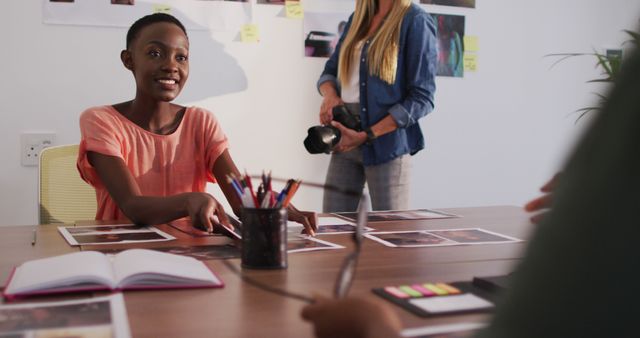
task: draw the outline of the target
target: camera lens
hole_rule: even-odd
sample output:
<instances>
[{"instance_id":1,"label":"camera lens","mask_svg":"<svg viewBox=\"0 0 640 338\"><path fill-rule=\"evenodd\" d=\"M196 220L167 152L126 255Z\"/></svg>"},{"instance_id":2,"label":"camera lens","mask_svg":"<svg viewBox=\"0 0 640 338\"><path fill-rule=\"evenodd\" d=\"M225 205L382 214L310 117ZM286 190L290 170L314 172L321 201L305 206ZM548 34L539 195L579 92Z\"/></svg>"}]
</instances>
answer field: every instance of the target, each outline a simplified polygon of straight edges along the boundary
<instances>
[{"instance_id":1,"label":"camera lens","mask_svg":"<svg viewBox=\"0 0 640 338\"><path fill-rule=\"evenodd\" d=\"M341 135L340 131L336 128L332 126L314 126L308 129L308 134L304 142L305 147L308 152L312 154L326 153L330 153L334 146L339 142Z\"/></svg>"}]
</instances>

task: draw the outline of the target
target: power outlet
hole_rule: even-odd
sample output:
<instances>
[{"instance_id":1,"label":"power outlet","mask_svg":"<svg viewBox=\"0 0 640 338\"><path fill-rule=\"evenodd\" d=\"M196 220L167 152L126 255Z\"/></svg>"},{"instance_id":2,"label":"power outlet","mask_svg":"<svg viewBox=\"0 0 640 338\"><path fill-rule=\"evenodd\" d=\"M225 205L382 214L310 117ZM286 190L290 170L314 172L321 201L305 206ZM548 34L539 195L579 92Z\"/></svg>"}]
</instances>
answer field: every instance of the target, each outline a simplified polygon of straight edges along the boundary
<instances>
[{"instance_id":1,"label":"power outlet","mask_svg":"<svg viewBox=\"0 0 640 338\"><path fill-rule=\"evenodd\" d=\"M21 162L22 166L39 166L40 153L43 149L53 145L55 140L55 133L23 133L21 136Z\"/></svg>"}]
</instances>

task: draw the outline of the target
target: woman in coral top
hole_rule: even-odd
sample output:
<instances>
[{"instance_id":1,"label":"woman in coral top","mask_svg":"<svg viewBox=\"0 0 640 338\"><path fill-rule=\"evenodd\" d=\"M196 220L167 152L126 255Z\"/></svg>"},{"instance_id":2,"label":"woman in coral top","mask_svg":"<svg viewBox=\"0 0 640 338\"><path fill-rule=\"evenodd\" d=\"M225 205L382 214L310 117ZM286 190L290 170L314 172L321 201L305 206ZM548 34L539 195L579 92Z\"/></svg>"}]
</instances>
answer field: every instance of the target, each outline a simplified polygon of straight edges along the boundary
<instances>
[{"instance_id":1,"label":"woman in coral top","mask_svg":"<svg viewBox=\"0 0 640 338\"><path fill-rule=\"evenodd\" d=\"M108 106L88 108L80 117L81 141L77 167L83 179L95 187L98 205L96 220L128 219L138 224L161 224L189 215L194 227L213 231L216 217L224 226L231 226L222 205L212 196L205 192L206 182L217 182L237 215L242 203L225 177L230 174L241 176L229 153L227 138L213 114L203 108L182 106L172 103L184 86L189 74L189 41L184 26L171 15L157 13L141 18L131 26L127 34L127 48L121 52L121 59L125 67L132 72L136 83L136 94L133 100ZM289 218L304 225L307 233L313 234L316 222L315 212L301 212L290 205Z\"/></svg>"}]
</instances>

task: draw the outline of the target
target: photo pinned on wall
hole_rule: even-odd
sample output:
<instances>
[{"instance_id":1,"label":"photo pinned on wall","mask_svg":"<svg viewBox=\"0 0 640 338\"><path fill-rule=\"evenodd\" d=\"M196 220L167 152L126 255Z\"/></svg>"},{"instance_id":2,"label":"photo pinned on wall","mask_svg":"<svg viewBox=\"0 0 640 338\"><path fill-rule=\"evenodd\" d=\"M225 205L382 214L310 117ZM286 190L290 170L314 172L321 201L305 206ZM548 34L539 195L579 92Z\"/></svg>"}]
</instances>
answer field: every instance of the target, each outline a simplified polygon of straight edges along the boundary
<instances>
[{"instance_id":1,"label":"photo pinned on wall","mask_svg":"<svg viewBox=\"0 0 640 338\"><path fill-rule=\"evenodd\" d=\"M126 5L135 5L135 0L111 0L111 4Z\"/></svg>"},{"instance_id":2,"label":"photo pinned on wall","mask_svg":"<svg viewBox=\"0 0 640 338\"><path fill-rule=\"evenodd\" d=\"M420 0L420 3L423 4L440 5L445 6L462 7L471 8L475 8L475 6L476 0Z\"/></svg>"},{"instance_id":3,"label":"photo pinned on wall","mask_svg":"<svg viewBox=\"0 0 640 338\"><path fill-rule=\"evenodd\" d=\"M438 33L437 40L438 55L437 76L458 77L463 77L464 73L464 46L463 41L465 29L465 16L431 13L436 23Z\"/></svg>"},{"instance_id":4,"label":"photo pinned on wall","mask_svg":"<svg viewBox=\"0 0 640 338\"><path fill-rule=\"evenodd\" d=\"M304 19L304 36L305 56L310 57L329 57L333 52L343 32L350 14L346 12L331 13L319 12L305 12Z\"/></svg>"},{"instance_id":5,"label":"photo pinned on wall","mask_svg":"<svg viewBox=\"0 0 640 338\"><path fill-rule=\"evenodd\" d=\"M279 5L283 5L285 4L285 0L257 0L257 4L266 4ZM295 0L286 0L289 1L297 1Z\"/></svg>"}]
</instances>

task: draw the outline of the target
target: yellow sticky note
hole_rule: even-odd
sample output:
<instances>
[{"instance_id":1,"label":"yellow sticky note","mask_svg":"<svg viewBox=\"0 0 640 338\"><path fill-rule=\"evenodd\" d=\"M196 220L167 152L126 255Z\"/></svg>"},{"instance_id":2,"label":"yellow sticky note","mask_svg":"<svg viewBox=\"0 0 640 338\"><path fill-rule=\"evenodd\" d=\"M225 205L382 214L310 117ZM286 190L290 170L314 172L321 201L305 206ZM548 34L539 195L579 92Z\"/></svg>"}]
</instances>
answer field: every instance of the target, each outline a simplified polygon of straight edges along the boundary
<instances>
[{"instance_id":1,"label":"yellow sticky note","mask_svg":"<svg viewBox=\"0 0 640 338\"><path fill-rule=\"evenodd\" d=\"M473 72L477 71L477 54L473 53L465 53L464 56L463 60L464 66L464 71L467 72Z\"/></svg>"},{"instance_id":2,"label":"yellow sticky note","mask_svg":"<svg viewBox=\"0 0 640 338\"><path fill-rule=\"evenodd\" d=\"M246 24L242 26L240 34L241 36L241 41L244 42L249 42L254 43L259 42L259 30L257 25L253 24Z\"/></svg>"},{"instance_id":3,"label":"yellow sticky note","mask_svg":"<svg viewBox=\"0 0 640 338\"><path fill-rule=\"evenodd\" d=\"M153 13L162 13L169 14L171 11L171 7L170 5L162 4L153 4Z\"/></svg>"},{"instance_id":4,"label":"yellow sticky note","mask_svg":"<svg viewBox=\"0 0 640 338\"><path fill-rule=\"evenodd\" d=\"M466 36L465 34L464 39L464 50L466 51L475 52L479 51L479 47L478 38L477 36Z\"/></svg>"},{"instance_id":5,"label":"yellow sticky note","mask_svg":"<svg viewBox=\"0 0 640 338\"><path fill-rule=\"evenodd\" d=\"M303 9L300 1L285 1L285 9L286 17L289 18L297 18L295 19L303 18Z\"/></svg>"}]
</instances>

